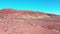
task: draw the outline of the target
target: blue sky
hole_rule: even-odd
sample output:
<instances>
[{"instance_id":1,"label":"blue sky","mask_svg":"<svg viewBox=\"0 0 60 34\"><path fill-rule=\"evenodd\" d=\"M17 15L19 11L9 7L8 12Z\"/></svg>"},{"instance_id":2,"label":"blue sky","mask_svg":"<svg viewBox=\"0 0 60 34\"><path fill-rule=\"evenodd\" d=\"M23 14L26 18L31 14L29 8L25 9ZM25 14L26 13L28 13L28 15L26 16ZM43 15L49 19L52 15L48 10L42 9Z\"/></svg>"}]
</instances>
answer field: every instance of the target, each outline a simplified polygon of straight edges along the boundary
<instances>
[{"instance_id":1,"label":"blue sky","mask_svg":"<svg viewBox=\"0 0 60 34\"><path fill-rule=\"evenodd\" d=\"M3 9L7 8L19 10L29 10L42 12L54 14L56 14L60 15L60 0L0 0L0 10Z\"/></svg>"}]
</instances>

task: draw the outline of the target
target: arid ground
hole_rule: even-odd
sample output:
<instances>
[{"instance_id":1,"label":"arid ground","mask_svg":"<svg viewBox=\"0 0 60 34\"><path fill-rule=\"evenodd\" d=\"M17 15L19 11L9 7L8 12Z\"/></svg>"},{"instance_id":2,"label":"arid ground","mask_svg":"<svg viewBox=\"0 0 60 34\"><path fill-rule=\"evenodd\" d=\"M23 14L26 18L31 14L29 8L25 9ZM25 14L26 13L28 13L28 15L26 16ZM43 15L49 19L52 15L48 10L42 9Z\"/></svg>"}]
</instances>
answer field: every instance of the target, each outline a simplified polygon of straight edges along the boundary
<instances>
[{"instance_id":1,"label":"arid ground","mask_svg":"<svg viewBox=\"0 0 60 34\"><path fill-rule=\"evenodd\" d=\"M40 12L34 12L30 11L18 10L6 9L2 9L4 10L0 10L0 34L60 34L60 16L58 15L52 14L48 14Z\"/></svg>"}]
</instances>

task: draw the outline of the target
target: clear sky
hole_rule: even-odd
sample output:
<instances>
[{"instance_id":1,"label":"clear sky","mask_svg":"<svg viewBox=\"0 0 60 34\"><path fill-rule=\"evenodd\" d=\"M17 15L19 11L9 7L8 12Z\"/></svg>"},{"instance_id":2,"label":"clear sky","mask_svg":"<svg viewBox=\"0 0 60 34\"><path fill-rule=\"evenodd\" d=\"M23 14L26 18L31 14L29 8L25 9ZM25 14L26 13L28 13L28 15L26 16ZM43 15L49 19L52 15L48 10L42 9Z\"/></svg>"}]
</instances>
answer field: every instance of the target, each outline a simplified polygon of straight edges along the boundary
<instances>
[{"instance_id":1,"label":"clear sky","mask_svg":"<svg viewBox=\"0 0 60 34\"><path fill-rule=\"evenodd\" d=\"M27 10L38 11L48 13L55 14L59 14L60 16L60 0L0 0L0 10L5 8L9 8L19 10Z\"/></svg>"}]
</instances>

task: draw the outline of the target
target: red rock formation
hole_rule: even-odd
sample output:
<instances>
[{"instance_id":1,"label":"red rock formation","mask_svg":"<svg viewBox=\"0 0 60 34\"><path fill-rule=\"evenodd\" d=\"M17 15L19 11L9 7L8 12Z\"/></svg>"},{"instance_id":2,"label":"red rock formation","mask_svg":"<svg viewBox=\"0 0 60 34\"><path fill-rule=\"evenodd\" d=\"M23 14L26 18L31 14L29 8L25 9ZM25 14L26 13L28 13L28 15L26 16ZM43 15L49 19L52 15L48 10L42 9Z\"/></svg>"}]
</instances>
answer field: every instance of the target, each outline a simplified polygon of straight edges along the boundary
<instances>
[{"instance_id":1,"label":"red rock formation","mask_svg":"<svg viewBox=\"0 0 60 34\"><path fill-rule=\"evenodd\" d=\"M60 16L51 14L47 14L39 12L26 11L18 10L6 9L2 9L4 10L0 10L0 34L60 34Z\"/></svg>"}]
</instances>

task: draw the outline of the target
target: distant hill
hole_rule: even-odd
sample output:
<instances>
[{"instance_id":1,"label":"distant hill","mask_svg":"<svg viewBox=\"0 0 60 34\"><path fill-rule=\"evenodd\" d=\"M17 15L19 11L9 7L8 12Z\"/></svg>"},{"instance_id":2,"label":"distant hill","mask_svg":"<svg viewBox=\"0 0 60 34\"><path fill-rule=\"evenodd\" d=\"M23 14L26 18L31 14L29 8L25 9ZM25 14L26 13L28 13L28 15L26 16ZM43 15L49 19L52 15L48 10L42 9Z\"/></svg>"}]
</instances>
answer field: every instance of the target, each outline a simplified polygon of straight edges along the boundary
<instances>
[{"instance_id":1,"label":"distant hill","mask_svg":"<svg viewBox=\"0 0 60 34\"><path fill-rule=\"evenodd\" d=\"M60 32L60 15L50 14L45 13L41 12L36 12L25 10L20 10L6 9L2 9L4 10L0 10L0 33L3 34L59 34Z\"/></svg>"}]
</instances>

